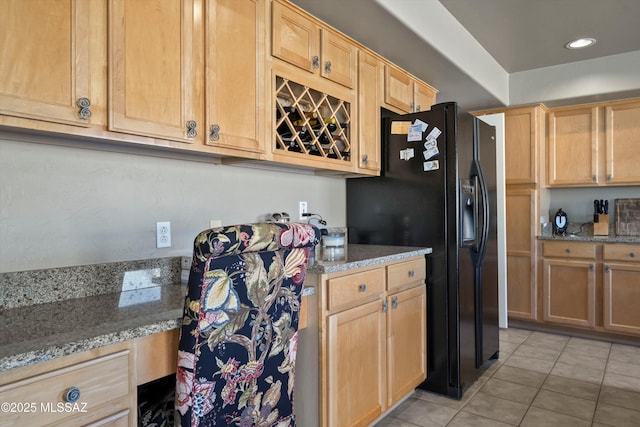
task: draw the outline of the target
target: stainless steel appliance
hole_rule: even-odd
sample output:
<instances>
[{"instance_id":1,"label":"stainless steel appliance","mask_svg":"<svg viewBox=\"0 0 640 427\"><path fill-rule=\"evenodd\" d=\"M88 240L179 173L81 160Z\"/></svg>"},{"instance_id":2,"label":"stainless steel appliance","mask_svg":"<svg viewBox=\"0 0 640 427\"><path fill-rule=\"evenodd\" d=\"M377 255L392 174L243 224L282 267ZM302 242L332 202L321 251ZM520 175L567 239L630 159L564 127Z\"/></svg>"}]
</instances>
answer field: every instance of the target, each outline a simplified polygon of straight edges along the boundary
<instances>
[{"instance_id":1,"label":"stainless steel appliance","mask_svg":"<svg viewBox=\"0 0 640 427\"><path fill-rule=\"evenodd\" d=\"M427 260L427 358L428 378L420 387L460 399L463 392L480 374L487 360L499 356L498 322L496 198L496 161L495 128L466 113L459 112L456 103L435 104L429 111L399 116L385 111L383 122L383 169L381 177L347 179L347 223L350 243L433 247L433 253ZM417 123L421 128L413 126L407 129L407 125Z\"/></svg>"}]
</instances>

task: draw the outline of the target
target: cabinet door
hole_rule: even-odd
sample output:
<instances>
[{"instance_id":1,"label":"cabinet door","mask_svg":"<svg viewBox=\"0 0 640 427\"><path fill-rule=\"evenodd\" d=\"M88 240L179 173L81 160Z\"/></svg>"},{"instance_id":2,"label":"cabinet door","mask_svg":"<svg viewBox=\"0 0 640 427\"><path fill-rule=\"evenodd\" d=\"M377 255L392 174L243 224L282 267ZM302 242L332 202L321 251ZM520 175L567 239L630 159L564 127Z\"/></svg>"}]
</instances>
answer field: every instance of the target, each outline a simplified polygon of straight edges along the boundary
<instances>
[{"instance_id":1,"label":"cabinet door","mask_svg":"<svg viewBox=\"0 0 640 427\"><path fill-rule=\"evenodd\" d=\"M256 0L217 0L207 3L206 40L207 51L206 68L206 88L207 144L228 149L261 153L265 152L265 104L266 100L265 87L266 77L264 69L266 60L264 56L265 42L265 2Z\"/></svg>"},{"instance_id":2,"label":"cabinet door","mask_svg":"<svg viewBox=\"0 0 640 427\"><path fill-rule=\"evenodd\" d=\"M202 111L200 99L202 83L196 80L197 69L200 65L197 56L200 48L194 35L194 24L200 17L203 10L197 10L194 0L168 0L160 2L153 0L111 0L109 6L109 77L110 83L109 130L192 143L195 138L205 133L202 124L198 122L196 111Z\"/></svg>"},{"instance_id":3,"label":"cabinet door","mask_svg":"<svg viewBox=\"0 0 640 427\"><path fill-rule=\"evenodd\" d=\"M359 51L358 93L358 168L379 173L381 164L380 113L380 107L382 103L381 95L382 63L378 58L364 51Z\"/></svg>"},{"instance_id":4,"label":"cabinet door","mask_svg":"<svg viewBox=\"0 0 640 427\"><path fill-rule=\"evenodd\" d=\"M420 82L414 80L414 92L415 106L414 110L417 112L422 111L426 111L430 109L432 105L436 103L436 95L437 91L430 86Z\"/></svg>"},{"instance_id":5,"label":"cabinet door","mask_svg":"<svg viewBox=\"0 0 640 427\"><path fill-rule=\"evenodd\" d=\"M309 72L314 73L319 67L319 28L312 20L289 8L278 2L273 2L272 15L272 55L281 59Z\"/></svg>"},{"instance_id":6,"label":"cabinet door","mask_svg":"<svg viewBox=\"0 0 640 427\"><path fill-rule=\"evenodd\" d=\"M322 424L333 427L350 426L367 426L382 413L385 403L386 374L385 343L385 316L381 299L327 317L328 329L327 352L328 386L327 390L328 402L328 420Z\"/></svg>"},{"instance_id":7,"label":"cabinet door","mask_svg":"<svg viewBox=\"0 0 640 427\"><path fill-rule=\"evenodd\" d=\"M543 263L543 317L545 321L562 324L589 327L595 327L595 292L596 288L595 261L585 261L549 258L544 258Z\"/></svg>"},{"instance_id":8,"label":"cabinet door","mask_svg":"<svg viewBox=\"0 0 640 427\"><path fill-rule=\"evenodd\" d=\"M536 209L536 190L507 190L506 197L506 228L507 250L507 285L508 313L510 317L526 319L537 319L537 276L535 266L535 230L533 226Z\"/></svg>"},{"instance_id":9,"label":"cabinet door","mask_svg":"<svg viewBox=\"0 0 640 427\"><path fill-rule=\"evenodd\" d=\"M543 125L540 120L542 110L538 107L528 107L505 110L505 174L506 184L535 184L538 180L538 148L542 143Z\"/></svg>"},{"instance_id":10,"label":"cabinet door","mask_svg":"<svg viewBox=\"0 0 640 427\"><path fill-rule=\"evenodd\" d=\"M3 1L0 15L0 50L2 57L0 66L0 114L81 126L90 126L90 107L81 114L77 104L82 97L91 100L89 64L89 2L68 0L9 0Z\"/></svg>"},{"instance_id":11,"label":"cabinet door","mask_svg":"<svg viewBox=\"0 0 640 427\"><path fill-rule=\"evenodd\" d=\"M608 184L640 184L640 143L640 101L631 103L622 103L606 107L606 171Z\"/></svg>"},{"instance_id":12,"label":"cabinet door","mask_svg":"<svg viewBox=\"0 0 640 427\"><path fill-rule=\"evenodd\" d=\"M548 171L548 185L553 186L590 185L598 184L598 165L599 147L598 138L599 132L598 107L591 108L567 109L549 112L549 127L547 153Z\"/></svg>"},{"instance_id":13,"label":"cabinet door","mask_svg":"<svg viewBox=\"0 0 640 427\"><path fill-rule=\"evenodd\" d=\"M410 392L426 378L426 292L424 284L414 288L388 296L387 301L388 305L387 328L387 365L388 383L387 406L391 406Z\"/></svg>"},{"instance_id":14,"label":"cabinet door","mask_svg":"<svg viewBox=\"0 0 640 427\"><path fill-rule=\"evenodd\" d=\"M628 263L606 263L604 267L604 328L610 330L635 334L640 334L640 264Z\"/></svg>"},{"instance_id":15,"label":"cabinet door","mask_svg":"<svg viewBox=\"0 0 640 427\"><path fill-rule=\"evenodd\" d=\"M385 103L400 110L400 112L409 113L413 111L414 96L413 87L413 79L405 72L395 67L385 63L384 99Z\"/></svg>"},{"instance_id":16,"label":"cabinet door","mask_svg":"<svg viewBox=\"0 0 640 427\"><path fill-rule=\"evenodd\" d=\"M355 88L357 70L358 50L354 44L329 30L323 28L321 31L321 55L322 59L321 70L321 75L330 80L350 88Z\"/></svg>"}]
</instances>

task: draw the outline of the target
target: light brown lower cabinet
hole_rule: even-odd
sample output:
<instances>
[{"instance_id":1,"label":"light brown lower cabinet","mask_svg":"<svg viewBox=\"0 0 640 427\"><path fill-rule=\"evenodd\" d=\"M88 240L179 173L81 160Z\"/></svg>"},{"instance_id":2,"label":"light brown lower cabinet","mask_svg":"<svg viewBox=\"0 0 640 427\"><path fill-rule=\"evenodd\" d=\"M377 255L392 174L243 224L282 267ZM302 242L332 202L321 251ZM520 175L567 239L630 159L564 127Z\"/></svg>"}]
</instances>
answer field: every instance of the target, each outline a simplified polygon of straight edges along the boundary
<instances>
[{"instance_id":1,"label":"light brown lower cabinet","mask_svg":"<svg viewBox=\"0 0 640 427\"><path fill-rule=\"evenodd\" d=\"M595 261L583 260L574 260L552 259L545 258L543 262L543 319L548 322L587 327L593 327L595 323L595 296L596 286Z\"/></svg>"},{"instance_id":2,"label":"light brown lower cabinet","mask_svg":"<svg viewBox=\"0 0 640 427\"><path fill-rule=\"evenodd\" d=\"M613 331L640 335L640 245L615 245L605 244L603 254L604 262L603 266L604 318L604 328Z\"/></svg>"},{"instance_id":3,"label":"light brown lower cabinet","mask_svg":"<svg viewBox=\"0 0 640 427\"><path fill-rule=\"evenodd\" d=\"M52 360L4 372L0 377L0 401L15 405L14 410L3 411L0 421L1 426L17 425L34 426L65 425L110 426L115 427L135 425L136 421L135 401L136 397L135 371L133 367L133 353L126 343L122 343Z\"/></svg>"},{"instance_id":4,"label":"light brown lower cabinet","mask_svg":"<svg viewBox=\"0 0 640 427\"><path fill-rule=\"evenodd\" d=\"M544 241L542 267L543 272L542 287L543 300L542 304L543 318L545 322L632 335L640 335L640 245L633 244L554 241Z\"/></svg>"},{"instance_id":5,"label":"light brown lower cabinet","mask_svg":"<svg viewBox=\"0 0 640 427\"><path fill-rule=\"evenodd\" d=\"M320 299L320 384L320 407L321 425L335 427L350 426L367 426L426 379L426 289L425 285L426 269L424 256L413 259L343 272L321 275L319 279Z\"/></svg>"}]
</instances>

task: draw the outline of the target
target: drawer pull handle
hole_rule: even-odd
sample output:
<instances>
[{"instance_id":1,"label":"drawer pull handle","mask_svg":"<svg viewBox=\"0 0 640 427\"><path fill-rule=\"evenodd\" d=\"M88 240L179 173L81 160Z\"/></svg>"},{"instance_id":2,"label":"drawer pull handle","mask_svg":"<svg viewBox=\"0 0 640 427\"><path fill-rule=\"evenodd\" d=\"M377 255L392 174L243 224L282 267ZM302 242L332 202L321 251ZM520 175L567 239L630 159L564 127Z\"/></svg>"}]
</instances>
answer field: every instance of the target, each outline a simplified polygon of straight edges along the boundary
<instances>
[{"instance_id":1,"label":"drawer pull handle","mask_svg":"<svg viewBox=\"0 0 640 427\"><path fill-rule=\"evenodd\" d=\"M74 403L78 400L80 396L80 392L79 388L74 386L75 387L71 387L66 391L65 396L65 401L70 403Z\"/></svg>"},{"instance_id":2,"label":"drawer pull handle","mask_svg":"<svg viewBox=\"0 0 640 427\"><path fill-rule=\"evenodd\" d=\"M360 287L359 288L360 292L365 292L366 290L366 284L362 284L358 286Z\"/></svg>"},{"instance_id":3,"label":"drawer pull handle","mask_svg":"<svg viewBox=\"0 0 640 427\"><path fill-rule=\"evenodd\" d=\"M398 297L396 296L395 295L392 299L392 307L395 309L397 309L398 305Z\"/></svg>"},{"instance_id":4,"label":"drawer pull handle","mask_svg":"<svg viewBox=\"0 0 640 427\"><path fill-rule=\"evenodd\" d=\"M566 253L571 253L571 249L568 248L566 249L565 250Z\"/></svg>"},{"instance_id":5,"label":"drawer pull handle","mask_svg":"<svg viewBox=\"0 0 640 427\"><path fill-rule=\"evenodd\" d=\"M631 258L634 258L636 256L635 252L631 252L630 255Z\"/></svg>"},{"instance_id":6,"label":"drawer pull handle","mask_svg":"<svg viewBox=\"0 0 640 427\"><path fill-rule=\"evenodd\" d=\"M415 276L415 272L414 270L410 270L408 273L409 277L413 277Z\"/></svg>"}]
</instances>

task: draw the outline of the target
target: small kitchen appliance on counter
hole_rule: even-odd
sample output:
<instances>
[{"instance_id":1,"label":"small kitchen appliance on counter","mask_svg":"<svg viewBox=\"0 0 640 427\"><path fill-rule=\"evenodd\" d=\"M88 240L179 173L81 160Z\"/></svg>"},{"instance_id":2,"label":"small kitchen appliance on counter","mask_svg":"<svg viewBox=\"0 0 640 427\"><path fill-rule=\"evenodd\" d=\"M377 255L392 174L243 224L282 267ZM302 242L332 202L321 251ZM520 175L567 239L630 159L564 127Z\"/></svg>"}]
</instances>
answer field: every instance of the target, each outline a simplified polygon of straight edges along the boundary
<instances>
[{"instance_id":1,"label":"small kitchen appliance on counter","mask_svg":"<svg viewBox=\"0 0 640 427\"><path fill-rule=\"evenodd\" d=\"M554 234L557 235L565 235L568 227L568 218L566 213L560 208L555 215L553 224Z\"/></svg>"}]
</instances>

